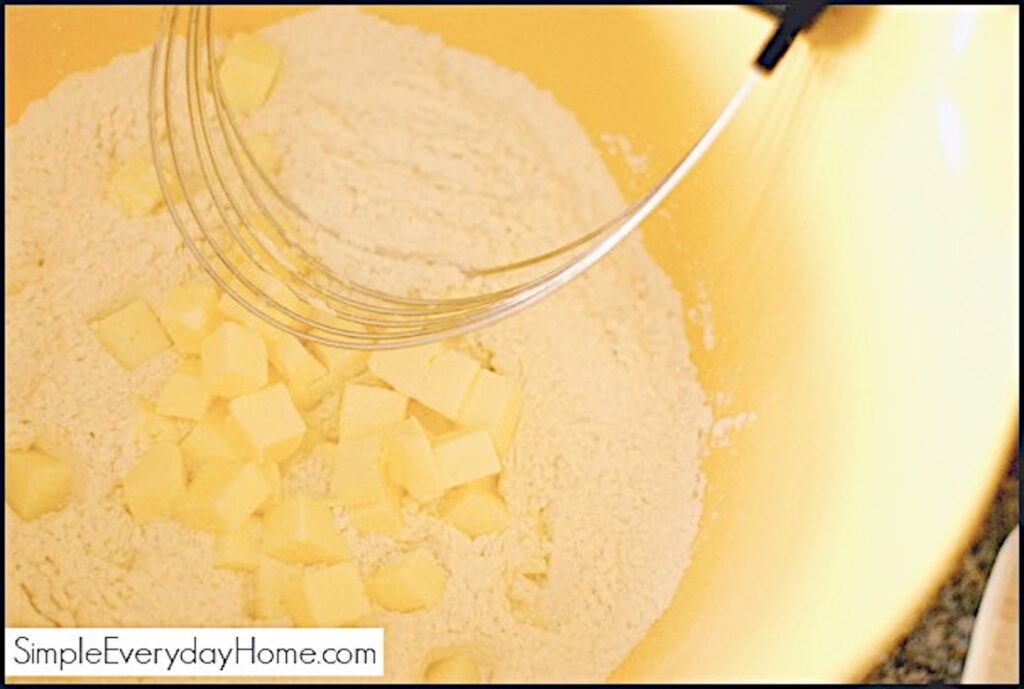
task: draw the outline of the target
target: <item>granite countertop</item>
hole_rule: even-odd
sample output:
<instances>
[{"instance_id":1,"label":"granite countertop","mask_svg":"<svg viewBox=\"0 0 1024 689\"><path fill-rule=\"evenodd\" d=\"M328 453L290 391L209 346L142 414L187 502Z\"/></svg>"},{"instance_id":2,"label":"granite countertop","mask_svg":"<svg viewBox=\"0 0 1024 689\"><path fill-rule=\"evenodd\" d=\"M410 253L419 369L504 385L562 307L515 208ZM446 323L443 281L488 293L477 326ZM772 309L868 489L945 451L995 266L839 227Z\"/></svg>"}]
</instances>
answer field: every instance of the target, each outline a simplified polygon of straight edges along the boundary
<instances>
[{"instance_id":1,"label":"granite countertop","mask_svg":"<svg viewBox=\"0 0 1024 689\"><path fill-rule=\"evenodd\" d=\"M864 680L870 683L959 683L974 621L989 574L1000 546L1019 520L1020 495L1019 488L1019 446L1014 449L1010 469L1002 481L985 521L972 544L961 560L956 571L943 587L934 602L923 614L917 625L900 643L890 656L870 673Z\"/></svg>"}]
</instances>

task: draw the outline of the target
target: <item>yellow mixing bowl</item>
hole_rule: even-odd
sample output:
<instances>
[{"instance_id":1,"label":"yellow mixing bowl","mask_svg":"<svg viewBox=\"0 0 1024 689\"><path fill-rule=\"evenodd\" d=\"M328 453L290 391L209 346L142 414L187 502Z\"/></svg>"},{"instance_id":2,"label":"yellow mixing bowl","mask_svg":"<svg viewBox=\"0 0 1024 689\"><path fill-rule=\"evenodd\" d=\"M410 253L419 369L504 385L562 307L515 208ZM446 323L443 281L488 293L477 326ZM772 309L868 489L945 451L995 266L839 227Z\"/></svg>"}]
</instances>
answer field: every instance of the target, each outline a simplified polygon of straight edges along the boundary
<instances>
[{"instance_id":1,"label":"yellow mixing bowl","mask_svg":"<svg viewBox=\"0 0 1024 689\"><path fill-rule=\"evenodd\" d=\"M706 506L693 561L669 610L613 679L855 680L884 652L937 587L974 528L1001 472L1016 424L1019 389L1018 8L831 8L739 114L731 129L643 232L648 243L690 306L706 306L688 324L702 383L716 397L719 416L751 411L757 417L708 456ZM740 81L773 23L750 8L588 7L421 8L383 7L372 11L443 34L447 40L523 71L574 111L595 140L603 133L624 134L649 163L645 172L610 153L607 160L627 194L634 196L653 181L704 128ZM142 48L154 38L157 8L7 8L7 124L69 72L100 67L118 53ZM227 31L258 27L300 9L221 9L214 19Z\"/></svg>"}]
</instances>

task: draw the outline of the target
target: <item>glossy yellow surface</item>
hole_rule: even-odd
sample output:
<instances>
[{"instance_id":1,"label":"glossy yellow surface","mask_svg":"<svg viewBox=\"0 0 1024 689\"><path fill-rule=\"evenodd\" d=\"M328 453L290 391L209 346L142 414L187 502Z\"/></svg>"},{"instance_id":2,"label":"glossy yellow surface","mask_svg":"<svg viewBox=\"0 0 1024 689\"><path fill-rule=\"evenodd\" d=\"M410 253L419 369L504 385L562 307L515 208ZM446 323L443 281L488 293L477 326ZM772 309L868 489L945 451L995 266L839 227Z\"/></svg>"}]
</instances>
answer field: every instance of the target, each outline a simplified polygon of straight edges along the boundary
<instances>
[{"instance_id":1,"label":"glossy yellow surface","mask_svg":"<svg viewBox=\"0 0 1024 689\"><path fill-rule=\"evenodd\" d=\"M713 347L704 349L699 318L688 323L702 382L711 393L725 393L715 411L723 416L753 410L757 419L708 456L706 506L694 559L666 616L615 674L613 679L854 679L882 653L933 592L964 545L1003 469L1007 444L1015 431L1019 393L1018 8L839 8L796 44L777 72L759 88L726 136L644 230L646 240L691 306L707 301L714 326ZM447 40L523 71L574 111L594 138L605 132L625 134L649 161L648 173L635 173L616 155L607 157L625 192L635 198L700 134L742 78L772 22L747 8L384 8L374 12L443 33ZM7 8L7 123L70 71L99 67L117 53L144 47L153 37L157 11L151 8ZM226 30L254 27L295 10L220 10L215 19Z\"/></svg>"}]
</instances>

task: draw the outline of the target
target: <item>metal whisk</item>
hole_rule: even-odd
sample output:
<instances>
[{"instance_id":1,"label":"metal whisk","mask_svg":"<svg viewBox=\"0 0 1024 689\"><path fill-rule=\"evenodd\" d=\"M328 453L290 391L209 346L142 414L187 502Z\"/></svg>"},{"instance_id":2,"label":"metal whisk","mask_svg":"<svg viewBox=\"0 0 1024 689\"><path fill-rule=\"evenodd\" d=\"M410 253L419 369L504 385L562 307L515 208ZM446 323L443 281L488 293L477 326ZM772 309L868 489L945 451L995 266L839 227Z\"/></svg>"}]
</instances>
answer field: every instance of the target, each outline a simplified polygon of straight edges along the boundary
<instances>
[{"instance_id":1,"label":"metal whisk","mask_svg":"<svg viewBox=\"0 0 1024 689\"><path fill-rule=\"evenodd\" d=\"M796 34L816 13L784 13L778 30L762 52L757 68L749 75L707 131L652 190L609 221L557 249L514 263L467 271L467 277L526 275L512 285L460 297L418 298L384 292L345 278L332 270L310 246L310 238L318 233L340 234L313 219L281 191L258 163L224 97L216 67L211 7L168 7L163 13L151 63L149 125L155 166L170 214L188 246L210 277L254 316L300 338L349 349L387 349L414 346L458 335L492 324L544 298L594 265L637 227L672 192L723 132L762 74L772 69ZM184 41L174 39L175 34L184 32Z\"/></svg>"}]
</instances>

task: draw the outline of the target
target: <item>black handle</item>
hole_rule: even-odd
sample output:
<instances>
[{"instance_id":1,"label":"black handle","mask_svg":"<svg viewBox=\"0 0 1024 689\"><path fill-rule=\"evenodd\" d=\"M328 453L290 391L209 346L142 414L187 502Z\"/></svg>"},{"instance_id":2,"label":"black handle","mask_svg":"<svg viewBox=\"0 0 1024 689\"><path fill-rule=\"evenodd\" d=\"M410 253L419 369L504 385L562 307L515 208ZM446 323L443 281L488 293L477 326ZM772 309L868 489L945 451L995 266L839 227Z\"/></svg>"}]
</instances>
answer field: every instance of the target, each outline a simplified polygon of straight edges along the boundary
<instances>
[{"instance_id":1,"label":"black handle","mask_svg":"<svg viewBox=\"0 0 1024 689\"><path fill-rule=\"evenodd\" d=\"M763 48L756 61L757 66L767 73L772 71L787 51L798 33L812 24L828 3L812 0L805 0L784 5L761 5L760 8L779 17L779 23L776 31Z\"/></svg>"}]
</instances>

